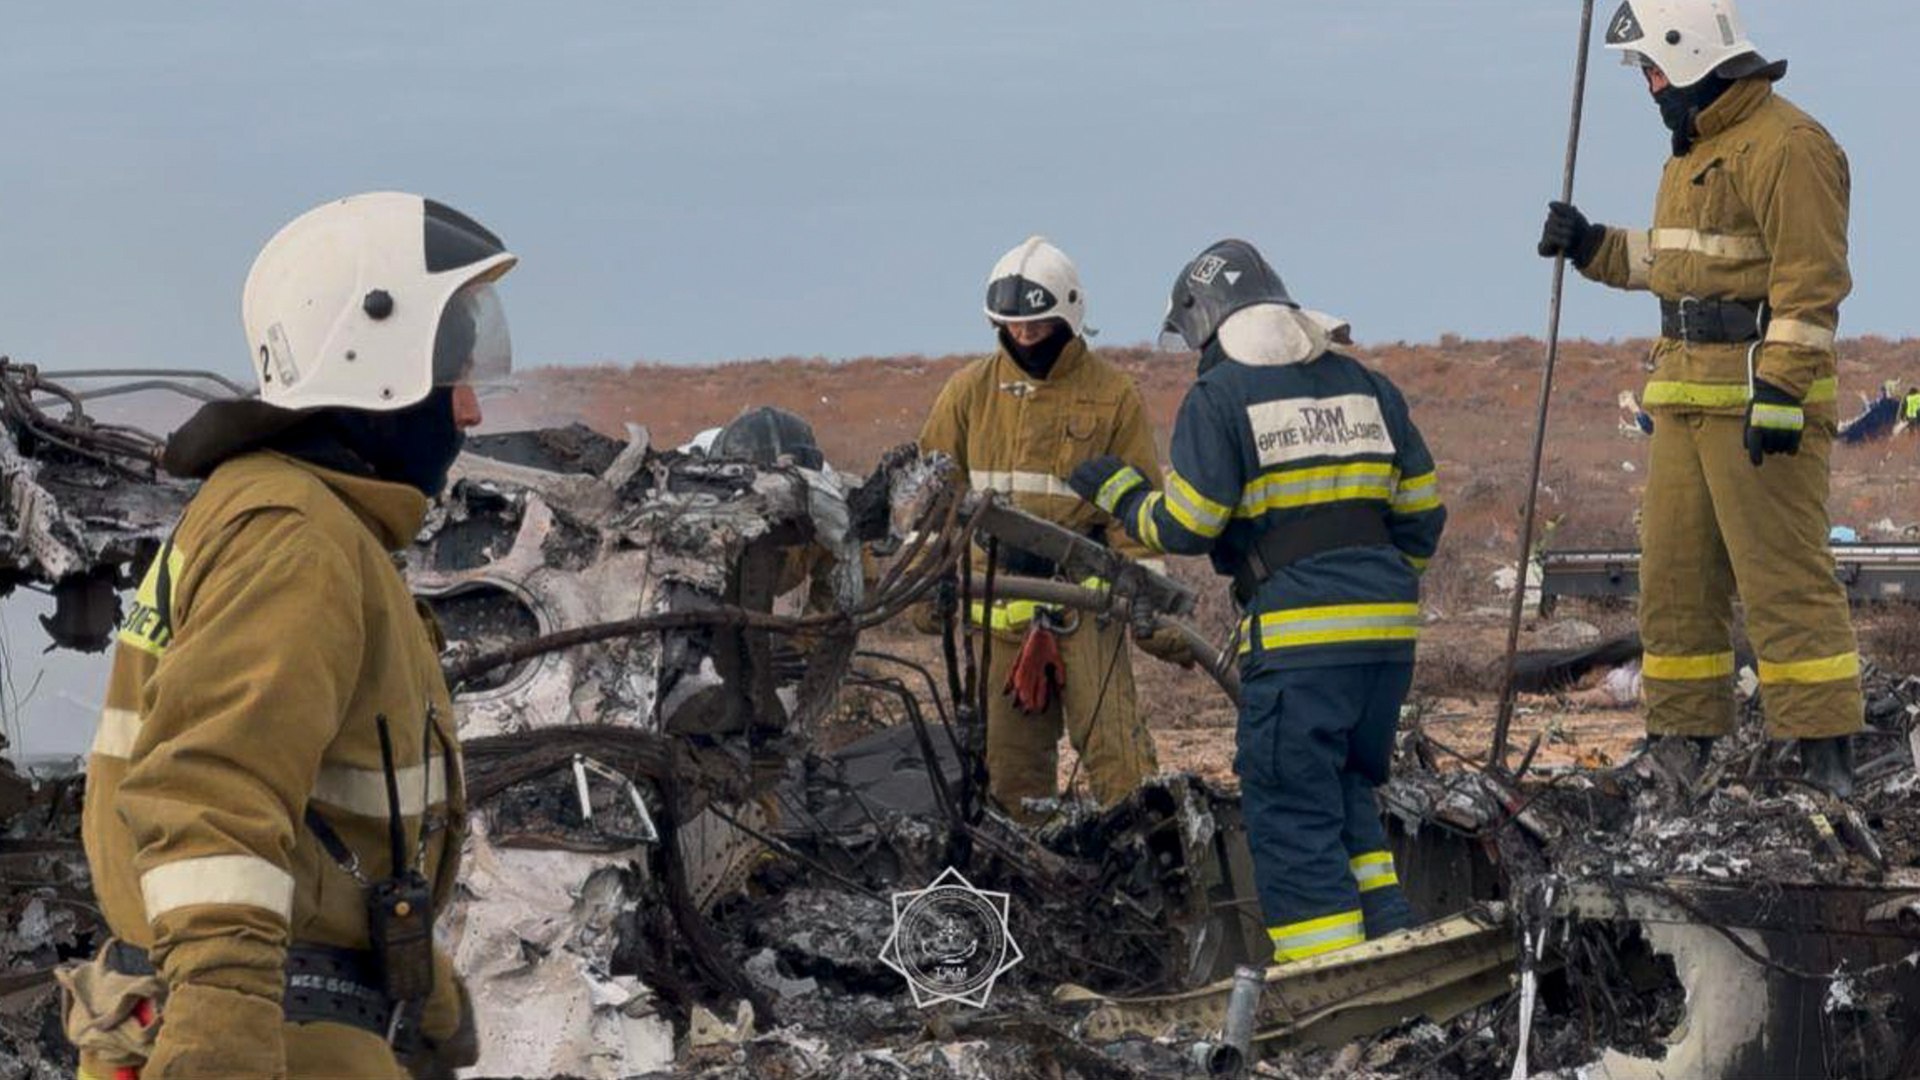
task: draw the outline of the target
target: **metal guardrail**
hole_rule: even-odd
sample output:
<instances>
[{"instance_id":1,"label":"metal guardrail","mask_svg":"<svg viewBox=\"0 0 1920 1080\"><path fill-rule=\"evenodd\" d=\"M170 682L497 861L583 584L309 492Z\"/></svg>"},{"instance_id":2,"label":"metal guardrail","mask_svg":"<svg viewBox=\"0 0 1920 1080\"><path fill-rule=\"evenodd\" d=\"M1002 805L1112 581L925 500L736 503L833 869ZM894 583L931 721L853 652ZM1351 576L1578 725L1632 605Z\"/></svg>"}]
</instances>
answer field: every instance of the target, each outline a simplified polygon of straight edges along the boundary
<instances>
[{"instance_id":1,"label":"metal guardrail","mask_svg":"<svg viewBox=\"0 0 1920 1080\"><path fill-rule=\"evenodd\" d=\"M1639 593L1638 571L1641 555L1638 549L1574 550L1548 552L1541 556L1541 606L1546 611L1558 597L1633 597ZM1831 545L1838 579L1846 586L1850 601L1920 601L1920 544L1838 543Z\"/></svg>"}]
</instances>

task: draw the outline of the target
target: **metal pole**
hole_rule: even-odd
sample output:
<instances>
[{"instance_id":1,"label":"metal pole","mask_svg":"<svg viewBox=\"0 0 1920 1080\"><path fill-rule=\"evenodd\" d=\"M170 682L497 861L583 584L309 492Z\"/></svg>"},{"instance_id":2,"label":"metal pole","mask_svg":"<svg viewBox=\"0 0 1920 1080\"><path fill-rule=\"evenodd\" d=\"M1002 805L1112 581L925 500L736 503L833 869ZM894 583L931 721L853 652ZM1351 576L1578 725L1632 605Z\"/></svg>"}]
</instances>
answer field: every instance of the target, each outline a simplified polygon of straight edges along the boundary
<instances>
[{"instance_id":1,"label":"metal pole","mask_svg":"<svg viewBox=\"0 0 1920 1080\"><path fill-rule=\"evenodd\" d=\"M1510 608L1501 693L1489 760L1491 767L1506 768L1507 744L1515 703L1514 681L1519 631L1522 621L1554 369L1557 361L1567 259L1563 253L1554 260L1545 364L1540 387L1523 520L1518 539L1517 574ZM1565 153L1561 202L1572 202L1587 78L1594 0L1583 0L1579 43L1568 136Z\"/></svg>"}]
</instances>

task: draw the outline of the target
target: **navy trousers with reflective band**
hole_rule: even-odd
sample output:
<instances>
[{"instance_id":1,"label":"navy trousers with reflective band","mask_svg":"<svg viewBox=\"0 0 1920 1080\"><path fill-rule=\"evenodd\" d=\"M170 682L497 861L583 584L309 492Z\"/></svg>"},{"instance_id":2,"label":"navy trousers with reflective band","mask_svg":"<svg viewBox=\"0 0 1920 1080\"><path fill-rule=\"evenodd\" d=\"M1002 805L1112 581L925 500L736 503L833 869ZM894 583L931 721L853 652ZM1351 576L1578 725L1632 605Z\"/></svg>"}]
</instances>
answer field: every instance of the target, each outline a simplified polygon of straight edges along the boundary
<instances>
[{"instance_id":1,"label":"navy trousers with reflective band","mask_svg":"<svg viewBox=\"0 0 1920 1080\"><path fill-rule=\"evenodd\" d=\"M1275 942L1277 959L1301 959L1411 925L1412 919L1394 872L1374 791L1388 776L1399 711L1411 687L1413 665L1397 662L1268 671L1252 674L1243 688L1235 761L1263 913Z\"/></svg>"}]
</instances>

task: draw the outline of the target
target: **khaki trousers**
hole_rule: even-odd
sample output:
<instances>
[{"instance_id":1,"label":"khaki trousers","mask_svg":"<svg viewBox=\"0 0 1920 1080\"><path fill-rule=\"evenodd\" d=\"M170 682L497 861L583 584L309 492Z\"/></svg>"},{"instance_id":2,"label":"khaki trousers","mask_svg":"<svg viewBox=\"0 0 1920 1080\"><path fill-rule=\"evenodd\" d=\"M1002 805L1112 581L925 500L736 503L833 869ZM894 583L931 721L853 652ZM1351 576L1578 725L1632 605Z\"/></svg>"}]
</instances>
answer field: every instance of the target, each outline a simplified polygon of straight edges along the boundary
<instances>
[{"instance_id":1,"label":"khaki trousers","mask_svg":"<svg viewBox=\"0 0 1920 1080\"><path fill-rule=\"evenodd\" d=\"M1744 605L1747 632L1755 649L1769 734L1775 738L1817 738L1857 733L1864 725L1857 644L1844 587L1835 579L1826 506L1833 425L1810 417L1799 454L1768 456L1760 467L1753 466L1743 445L1741 415L1656 413L1643 513L1640 616L1650 735L1728 735L1734 728L1732 605L1736 590Z\"/></svg>"},{"instance_id":2,"label":"khaki trousers","mask_svg":"<svg viewBox=\"0 0 1920 1080\"><path fill-rule=\"evenodd\" d=\"M1117 621L1102 628L1089 616L1071 633L1060 636L1063 687L1046 712L1036 715L1021 714L1002 691L1023 639L1002 633L994 636L988 679L987 758L991 796L1017 821L1033 820L1021 807L1022 798L1048 798L1057 794L1058 743L1064 728L1081 760L1080 773L1101 805L1115 804L1159 769L1151 737L1138 711L1126 627ZM972 636L977 649L981 632L976 628Z\"/></svg>"}]
</instances>

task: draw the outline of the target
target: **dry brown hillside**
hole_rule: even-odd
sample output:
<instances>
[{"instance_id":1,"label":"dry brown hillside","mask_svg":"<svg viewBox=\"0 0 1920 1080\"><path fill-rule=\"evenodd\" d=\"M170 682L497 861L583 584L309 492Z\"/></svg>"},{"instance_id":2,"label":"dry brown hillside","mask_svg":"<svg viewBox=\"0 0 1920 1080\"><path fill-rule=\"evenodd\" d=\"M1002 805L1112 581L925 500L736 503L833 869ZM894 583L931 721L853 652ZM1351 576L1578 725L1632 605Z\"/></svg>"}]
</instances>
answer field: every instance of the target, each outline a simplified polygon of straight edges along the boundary
<instances>
[{"instance_id":1,"label":"dry brown hillside","mask_svg":"<svg viewBox=\"0 0 1920 1080\"><path fill-rule=\"evenodd\" d=\"M845 469L862 470L886 448L911 438L942 382L968 358L908 356L834 362L791 358L700 366L608 365L536 369L520 392L489 405L499 419L514 423L579 420L614 434L628 421L648 426L657 444L674 445L754 404L775 404L798 412L813 423L831 460ZM1456 516L1451 548L1507 550L1517 514L1544 347L1537 340L1468 341L1447 337L1437 344L1371 346L1355 351L1402 386L1441 466L1441 478ZM1559 518L1556 542L1630 543L1631 512L1644 479L1644 440L1619 433L1618 394L1640 388L1646 342L1578 342L1563 347L1551 420L1544 514ZM1903 524L1920 518L1920 440L1906 439L1835 454L1834 518L1862 528L1885 516ZM1920 384L1920 341L1866 338L1842 344L1842 418L1858 410L1858 392L1873 392L1885 378ZM1191 371L1190 361L1137 348L1113 348L1100 353L1135 377L1163 444Z\"/></svg>"},{"instance_id":2,"label":"dry brown hillside","mask_svg":"<svg viewBox=\"0 0 1920 1080\"><path fill-rule=\"evenodd\" d=\"M1486 691L1496 683L1505 601L1491 578L1513 559L1543 348L1536 340L1469 341L1448 337L1436 344L1371 346L1355 352L1401 385L1433 450L1451 515L1447 536L1427 578L1428 627L1421 648L1419 687L1438 698L1436 722L1462 745L1485 739ZM791 358L701 366L609 365L536 369L517 393L487 403L491 421L511 426L579 420L613 434L626 423L645 424L657 445L676 446L703 428L720 425L749 405L774 404L793 410L812 421L831 460L846 471L863 472L884 449L913 438L940 385L968 358L908 356L834 362ZM1646 341L1566 344L1556 381L1541 514L1555 546L1631 545L1633 512L1644 484L1646 440L1621 432L1620 392L1641 388ZM1232 712L1207 688L1200 676L1139 660L1141 697L1154 721L1164 761L1225 778ZM1839 448L1834 459L1833 517L1868 534L1884 518L1901 527L1920 520L1920 436L1909 435L1870 446ZM1858 412L1861 392L1874 392L1886 378L1920 384L1920 340L1853 339L1842 345L1842 418ZM1614 753L1640 727L1630 711L1568 713L1558 705L1534 711L1530 722L1558 732L1542 760L1593 752ZM1100 350L1138 381L1163 447L1175 412L1192 373L1192 360L1135 348ZM1176 573L1203 589L1202 625L1211 632L1231 625L1222 590L1202 560L1177 560ZM1630 610L1587 607L1562 611L1614 631L1632 626ZM901 630L887 647L911 650L923 647ZM1879 644L1869 618L1868 648Z\"/></svg>"}]
</instances>

